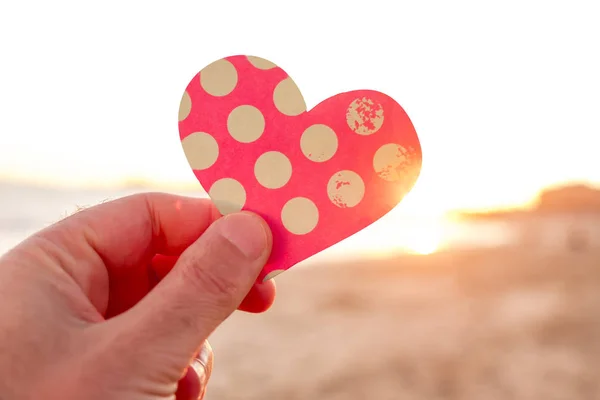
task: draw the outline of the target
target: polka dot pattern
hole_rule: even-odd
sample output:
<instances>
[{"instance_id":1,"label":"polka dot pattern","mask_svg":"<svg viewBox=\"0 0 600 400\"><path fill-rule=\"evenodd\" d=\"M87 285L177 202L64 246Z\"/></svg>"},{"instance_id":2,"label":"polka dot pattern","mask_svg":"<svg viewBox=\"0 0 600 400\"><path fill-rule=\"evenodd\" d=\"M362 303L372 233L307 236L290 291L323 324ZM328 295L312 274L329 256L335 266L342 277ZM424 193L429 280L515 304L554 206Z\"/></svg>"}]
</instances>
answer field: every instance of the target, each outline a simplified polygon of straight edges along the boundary
<instances>
[{"instance_id":1,"label":"polka dot pattern","mask_svg":"<svg viewBox=\"0 0 600 400\"><path fill-rule=\"evenodd\" d=\"M191 99L187 91L185 91L183 95L180 103L179 114L178 118L180 122L186 119L190 113L191 111L192 106Z\"/></svg>"},{"instance_id":2,"label":"polka dot pattern","mask_svg":"<svg viewBox=\"0 0 600 400\"><path fill-rule=\"evenodd\" d=\"M265 127L265 120L263 114L256 107L249 105L241 105L232 110L227 119L227 129L231 136L238 141L244 143L250 143L255 141L263 134Z\"/></svg>"},{"instance_id":3,"label":"polka dot pattern","mask_svg":"<svg viewBox=\"0 0 600 400\"><path fill-rule=\"evenodd\" d=\"M266 70L271 69L276 67L277 66L273 63L265 59L259 57L253 56L247 56L248 59L251 64L255 67L259 69Z\"/></svg>"},{"instance_id":4,"label":"polka dot pattern","mask_svg":"<svg viewBox=\"0 0 600 400\"><path fill-rule=\"evenodd\" d=\"M281 213L281 220L286 229L291 233L295 235L305 235L314 230L318 223L319 219L319 212L317 207L312 200L302 197L297 197L288 201L283 207Z\"/></svg>"},{"instance_id":5,"label":"polka dot pattern","mask_svg":"<svg viewBox=\"0 0 600 400\"><path fill-rule=\"evenodd\" d=\"M212 63L203 69L200 73L200 80L202 88L210 95L220 97L225 96L231 93L237 85L238 77L237 71L230 61L223 59Z\"/></svg>"},{"instance_id":6,"label":"polka dot pattern","mask_svg":"<svg viewBox=\"0 0 600 400\"><path fill-rule=\"evenodd\" d=\"M265 282L271 279L284 272L286 271L282 269L278 269L270 272L263 278L263 282Z\"/></svg>"},{"instance_id":7,"label":"polka dot pattern","mask_svg":"<svg viewBox=\"0 0 600 400\"><path fill-rule=\"evenodd\" d=\"M322 102L308 112L301 92L285 71L270 61L256 56L233 56L214 62L203 69L191 81L181 97L178 117L181 143L191 168L222 215L247 210L260 214L271 227L274 244L270 259L258 278L259 282L271 279L297 263L352 235L388 213L412 187L417 180L421 166L421 150L417 135L408 117L398 103L381 92L361 90L342 93Z\"/></svg>"},{"instance_id":8,"label":"polka dot pattern","mask_svg":"<svg viewBox=\"0 0 600 400\"><path fill-rule=\"evenodd\" d=\"M360 135L371 135L378 131L383 124L384 118L384 110L381 104L375 102L371 99L366 97L356 99L351 103L346 112L346 121L351 130Z\"/></svg>"},{"instance_id":9,"label":"polka dot pattern","mask_svg":"<svg viewBox=\"0 0 600 400\"><path fill-rule=\"evenodd\" d=\"M246 192L241 183L234 179L230 178L222 178L215 182L210 188L208 193L211 199L221 214L224 215L241 211L245 205L246 199Z\"/></svg>"},{"instance_id":10,"label":"polka dot pattern","mask_svg":"<svg viewBox=\"0 0 600 400\"><path fill-rule=\"evenodd\" d=\"M256 178L261 185L270 189L277 189L282 187L290 180L292 173L292 165L289 159L285 155L280 152L275 151L271 151L262 154L257 160L255 164L254 171Z\"/></svg>"},{"instance_id":11,"label":"polka dot pattern","mask_svg":"<svg viewBox=\"0 0 600 400\"><path fill-rule=\"evenodd\" d=\"M330 179L327 186L328 197L333 204L340 208L352 208L359 204L365 195L365 185L360 175L353 171L345 170L333 175Z\"/></svg>"},{"instance_id":12,"label":"polka dot pattern","mask_svg":"<svg viewBox=\"0 0 600 400\"><path fill-rule=\"evenodd\" d=\"M325 162L332 158L336 152L338 147L338 139L336 134L329 126L322 124L314 124L307 128L303 133L301 137L300 146L303 153L309 160L316 162Z\"/></svg>"},{"instance_id":13,"label":"polka dot pattern","mask_svg":"<svg viewBox=\"0 0 600 400\"><path fill-rule=\"evenodd\" d=\"M273 94L273 101L277 110L283 114L289 116L296 116L306 111L306 105L302 95L298 88L291 78L288 77L279 82L275 88Z\"/></svg>"},{"instance_id":14,"label":"polka dot pattern","mask_svg":"<svg viewBox=\"0 0 600 400\"><path fill-rule=\"evenodd\" d=\"M402 175L403 169L409 167L409 156L407 150L400 145L393 143L382 145L375 153L373 159L373 168L376 173L381 179L392 182L402 179Z\"/></svg>"},{"instance_id":15,"label":"polka dot pattern","mask_svg":"<svg viewBox=\"0 0 600 400\"><path fill-rule=\"evenodd\" d=\"M204 170L212 166L217 160L219 153L219 148L217 142L210 134L203 132L196 132L189 135L182 140L182 146L187 159L192 169L197 170Z\"/></svg>"}]
</instances>

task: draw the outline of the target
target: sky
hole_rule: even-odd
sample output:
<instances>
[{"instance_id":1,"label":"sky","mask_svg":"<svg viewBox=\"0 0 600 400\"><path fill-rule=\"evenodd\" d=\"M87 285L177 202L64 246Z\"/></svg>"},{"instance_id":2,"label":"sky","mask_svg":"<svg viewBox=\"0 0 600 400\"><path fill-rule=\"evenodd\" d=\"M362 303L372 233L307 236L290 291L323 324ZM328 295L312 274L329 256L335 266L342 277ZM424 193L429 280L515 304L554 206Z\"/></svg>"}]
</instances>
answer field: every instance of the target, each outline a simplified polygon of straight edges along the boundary
<instances>
[{"instance_id":1,"label":"sky","mask_svg":"<svg viewBox=\"0 0 600 400\"><path fill-rule=\"evenodd\" d=\"M542 187L569 181L600 183L597 137L600 133L600 73L598 7L594 1L392 1L386 0L356 1L117 1L89 2L59 1L2 2L0 9L0 178L59 185L107 185L135 179L174 184L198 185L180 146L177 120L179 101L189 80L206 65L228 55L243 54L265 57L286 70L300 88L309 109L334 94L357 89L372 89L384 92L399 102L411 118L423 146L423 167L418 183L402 205L413 213L433 214L455 209L487 209L528 203Z\"/></svg>"}]
</instances>

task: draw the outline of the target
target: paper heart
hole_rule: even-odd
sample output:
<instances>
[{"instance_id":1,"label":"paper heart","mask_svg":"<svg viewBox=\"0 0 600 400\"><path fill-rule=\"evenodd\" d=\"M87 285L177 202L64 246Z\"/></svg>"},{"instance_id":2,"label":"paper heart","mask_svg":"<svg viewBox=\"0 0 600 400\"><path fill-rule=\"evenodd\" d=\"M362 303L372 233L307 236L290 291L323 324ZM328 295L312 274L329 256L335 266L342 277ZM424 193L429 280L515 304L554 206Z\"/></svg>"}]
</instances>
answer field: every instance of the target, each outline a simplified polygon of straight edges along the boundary
<instances>
[{"instance_id":1,"label":"paper heart","mask_svg":"<svg viewBox=\"0 0 600 400\"><path fill-rule=\"evenodd\" d=\"M297 86L284 70L269 61L258 57L237 55L218 60L205 67L191 80L182 97L179 112L179 133L184 153L198 180L222 214L248 210L261 215L271 227L273 235L273 249L270 259L258 279L264 281L361 230L382 217L398 204L414 185L421 170L421 146L411 121L400 105L387 95L373 90L359 90L339 94L324 101L309 111Z\"/></svg>"}]
</instances>

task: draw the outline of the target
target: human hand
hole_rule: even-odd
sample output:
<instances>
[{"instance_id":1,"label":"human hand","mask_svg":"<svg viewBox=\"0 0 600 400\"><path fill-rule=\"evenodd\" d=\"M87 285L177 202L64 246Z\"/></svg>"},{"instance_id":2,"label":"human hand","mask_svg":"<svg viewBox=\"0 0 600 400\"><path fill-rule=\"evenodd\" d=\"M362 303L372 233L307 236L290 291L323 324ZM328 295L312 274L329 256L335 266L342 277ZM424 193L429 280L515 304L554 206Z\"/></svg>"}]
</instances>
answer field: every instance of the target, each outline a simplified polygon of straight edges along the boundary
<instances>
[{"instance_id":1,"label":"human hand","mask_svg":"<svg viewBox=\"0 0 600 400\"><path fill-rule=\"evenodd\" d=\"M257 216L246 212L221 217L209 201L163 194L144 194L131 196L83 210L34 235L0 258L0 398L13 400L43 398L49 399L128 400L173 399L182 400L202 398L212 365L212 352L206 341L213 330L237 308L244 311L261 312L269 308L275 297L274 283L255 284L255 280L270 254L272 239L267 224Z\"/></svg>"}]
</instances>

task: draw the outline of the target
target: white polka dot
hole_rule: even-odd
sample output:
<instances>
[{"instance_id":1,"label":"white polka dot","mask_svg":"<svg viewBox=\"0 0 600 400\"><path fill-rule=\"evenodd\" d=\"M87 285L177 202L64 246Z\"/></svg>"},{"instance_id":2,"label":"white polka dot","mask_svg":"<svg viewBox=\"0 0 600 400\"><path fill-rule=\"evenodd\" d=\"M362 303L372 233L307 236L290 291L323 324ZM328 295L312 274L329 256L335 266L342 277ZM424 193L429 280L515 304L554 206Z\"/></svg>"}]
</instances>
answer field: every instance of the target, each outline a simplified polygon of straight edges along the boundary
<instances>
[{"instance_id":1,"label":"white polka dot","mask_svg":"<svg viewBox=\"0 0 600 400\"><path fill-rule=\"evenodd\" d=\"M384 119L384 110L381 105L368 98L364 97L361 99L355 99L350 105L347 110L346 117L347 123L351 130L360 135L370 135L376 133L382 126Z\"/></svg>"},{"instance_id":2,"label":"white polka dot","mask_svg":"<svg viewBox=\"0 0 600 400\"><path fill-rule=\"evenodd\" d=\"M265 127L265 120L263 114L256 107L249 105L241 105L232 110L227 119L227 128L231 136L236 140L242 143L250 143L255 141L263 134Z\"/></svg>"},{"instance_id":3,"label":"white polka dot","mask_svg":"<svg viewBox=\"0 0 600 400\"><path fill-rule=\"evenodd\" d=\"M275 151L270 151L262 154L257 160L254 167L254 171L256 178L261 185L269 189L277 189L283 187L290 180L292 173L292 165L289 159L282 153Z\"/></svg>"},{"instance_id":4,"label":"white polka dot","mask_svg":"<svg viewBox=\"0 0 600 400\"><path fill-rule=\"evenodd\" d=\"M186 119L189 115L191 111L192 105L191 98L188 92L186 90L181 98L178 118L179 122L180 122Z\"/></svg>"},{"instance_id":5,"label":"white polka dot","mask_svg":"<svg viewBox=\"0 0 600 400\"><path fill-rule=\"evenodd\" d=\"M224 215L241 211L245 205L246 199L246 192L241 183L234 179L230 178L222 178L214 183L209 190L209 195L212 201L221 214Z\"/></svg>"},{"instance_id":6,"label":"white polka dot","mask_svg":"<svg viewBox=\"0 0 600 400\"><path fill-rule=\"evenodd\" d=\"M353 171L345 170L337 173L332 176L329 181L327 187L328 196L332 203L338 207L343 208L349 208L354 207L360 203L364 196L365 192L365 185L361 177Z\"/></svg>"},{"instance_id":7,"label":"white polka dot","mask_svg":"<svg viewBox=\"0 0 600 400\"><path fill-rule=\"evenodd\" d=\"M273 99L275 106L282 114L289 116L296 116L306 111L306 104L300 91L292 79L288 77L279 82L274 90Z\"/></svg>"},{"instance_id":8,"label":"white polka dot","mask_svg":"<svg viewBox=\"0 0 600 400\"><path fill-rule=\"evenodd\" d=\"M221 59L210 64L200 71L200 82L203 89L212 96L221 97L227 95L233 91L237 84L238 80L238 75L236 70L232 63L225 59Z\"/></svg>"},{"instance_id":9,"label":"white polka dot","mask_svg":"<svg viewBox=\"0 0 600 400\"><path fill-rule=\"evenodd\" d=\"M373 167L375 171L380 178L390 182L399 180L402 174L409 165L410 162L408 153L406 149L399 145L394 143L390 143L382 146L376 151L373 160Z\"/></svg>"},{"instance_id":10,"label":"white polka dot","mask_svg":"<svg viewBox=\"0 0 600 400\"><path fill-rule=\"evenodd\" d=\"M312 232L317 225L319 220L319 212L317 207L312 200L302 197L297 197L288 201L284 206L281 212L281 219L284 226L290 233L297 235L302 235Z\"/></svg>"},{"instance_id":11,"label":"white polka dot","mask_svg":"<svg viewBox=\"0 0 600 400\"><path fill-rule=\"evenodd\" d=\"M267 274L263 279L263 283L271 279L284 272L286 270L279 269L278 270L274 270Z\"/></svg>"},{"instance_id":12,"label":"white polka dot","mask_svg":"<svg viewBox=\"0 0 600 400\"><path fill-rule=\"evenodd\" d=\"M332 158L336 152L338 147L338 139L336 134L329 126L322 124L315 124L306 129L302 134L300 144L303 154L310 160L316 162L324 162Z\"/></svg>"},{"instance_id":13,"label":"white polka dot","mask_svg":"<svg viewBox=\"0 0 600 400\"><path fill-rule=\"evenodd\" d=\"M203 132L195 132L185 137L182 141L182 146L186 157L191 168L195 170L203 170L212 166L217 160L219 153L219 147L214 137L207 133Z\"/></svg>"},{"instance_id":14,"label":"white polka dot","mask_svg":"<svg viewBox=\"0 0 600 400\"><path fill-rule=\"evenodd\" d=\"M272 63L272 62L262 58L254 56L247 56L247 58L252 65L256 68L260 69L265 70L271 69L276 67L276 64Z\"/></svg>"}]
</instances>

